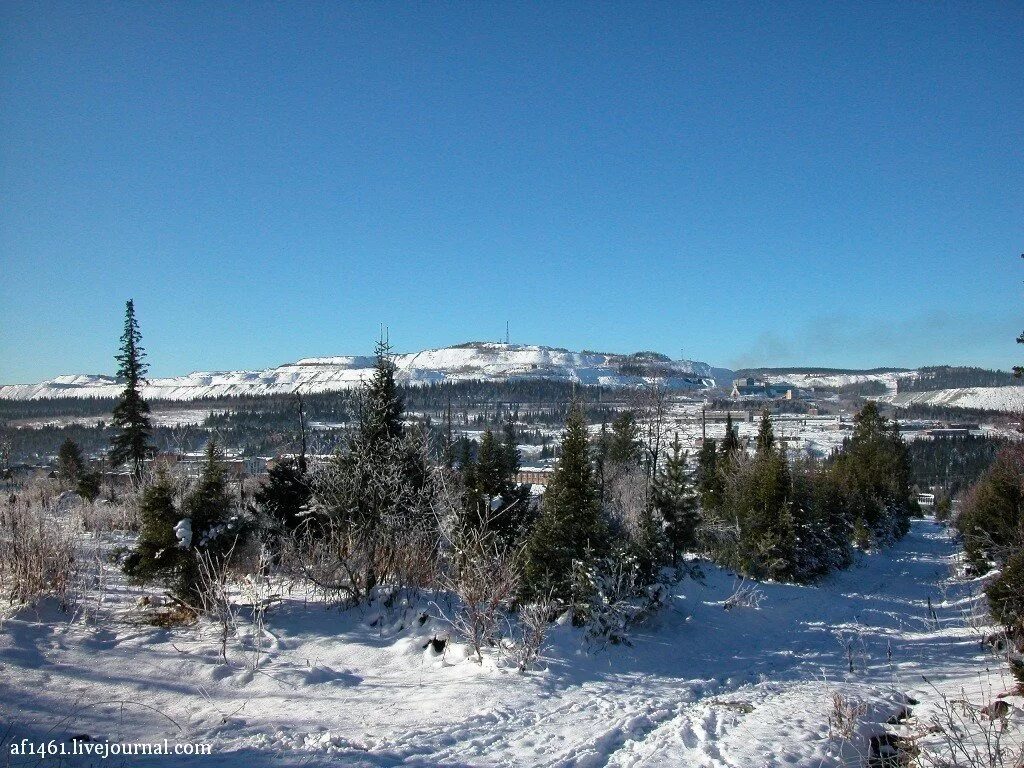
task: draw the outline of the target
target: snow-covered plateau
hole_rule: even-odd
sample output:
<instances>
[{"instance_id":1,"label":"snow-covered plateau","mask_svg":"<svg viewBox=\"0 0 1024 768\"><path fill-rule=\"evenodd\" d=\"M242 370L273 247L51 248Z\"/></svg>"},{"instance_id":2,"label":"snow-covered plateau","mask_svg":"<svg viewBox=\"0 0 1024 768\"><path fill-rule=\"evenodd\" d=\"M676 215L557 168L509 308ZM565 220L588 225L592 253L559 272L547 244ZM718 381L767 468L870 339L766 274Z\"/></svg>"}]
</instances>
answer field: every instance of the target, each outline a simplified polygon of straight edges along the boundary
<instances>
[{"instance_id":1,"label":"snow-covered plateau","mask_svg":"<svg viewBox=\"0 0 1024 768\"><path fill-rule=\"evenodd\" d=\"M255 669L240 640L230 639L226 663L221 657L218 628L208 623L162 629L146 622L143 593L98 556L91 585L71 616L46 605L15 614L0 629L0 721L10 724L7 744L26 739L39 743L168 742L210 745L209 758L132 758L117 765L304 766L672 766L731 767L864 765L870 738L888 731L927 742L932 720L951 701L978 708L1014 684L982 641L987 629L975 621L980 583L959 577L960 550L946 528L932 520L916 520L907 537L889 550L863 555L854 567L812 587L770 583L753 585L760 599L725 609L738 581L719 567L703 564L703 579L687 578L673 585L668 607L635 629L629 645L588 647L581 631L566 623L555 627L540 668L521 674L489 650L480 664L456 641L439 653L430 642L447 628L433 617L446 598L437 594L383 608L339 610L283 585L262 629L242 622L241 638L260 637L263 655ZM1019 739L1024 699L1008 696L1009 719ZM82 545L108 549L131 540L110 534L100 541L86 536ZM63 758L61 766L100 765L101 761ZM11 759L10 765L46 765L37 758Z\"/></svg>"},{"instance_id":2,"label":"snow-covered plateau","mask_svg":"<svg viewBox=\"0 0 1024 768\"><path fill-rule=\"evenodd\" d=\"M674 389L700 389L728 383L732 372L691 360L674 360L651 353L620 354L571 351L543 346L480 342L399 355L394 357L400 382L417 384L446 381L528 379L548 379L611 387L635 385L655 376ZM375 358L367 356L341 356L303 359L263 371L195 372L183 376L150 379L142 391L146 399L181 400L246 395L266 395L344 390L358 385L372 370ZM65 397L98 398L117 397L122 387L111 375L63 375L37 384L0 386L0 399L31 400Z\"/></svg>"},{"instance_id":3,"label":"snow-covered plateau","mask_svg":"<svg viewBox=\"0 0 1024 768\"><path fill-rule=\"evenodd\" d=\"M1024 386L1004 386L1002 387L980 387L960 388L901 393L883 398L896 407L905 407L916 404L966 408L984 410L1011 412L1024 412Z\"/></svg>"}]
</instances>

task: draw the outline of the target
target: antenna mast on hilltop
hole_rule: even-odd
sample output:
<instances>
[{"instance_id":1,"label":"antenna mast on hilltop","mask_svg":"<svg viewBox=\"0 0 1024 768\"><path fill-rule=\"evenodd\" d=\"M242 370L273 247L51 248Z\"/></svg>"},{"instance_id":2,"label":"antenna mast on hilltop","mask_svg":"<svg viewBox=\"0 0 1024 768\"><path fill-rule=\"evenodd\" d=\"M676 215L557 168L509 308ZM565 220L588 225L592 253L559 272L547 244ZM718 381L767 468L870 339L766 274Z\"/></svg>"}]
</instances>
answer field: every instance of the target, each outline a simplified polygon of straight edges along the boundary
<instances>
[{"instance_id":1,"label":"antenna mast on hilltop","mask_svg":"<svg viewBox=\"0 0 1024 768\"><path fill-rule=\"evenodd\" d=\"M509 346L509 322L510 321L506 320L506 325L505 344Z\"/></svg>"}]
</instances>

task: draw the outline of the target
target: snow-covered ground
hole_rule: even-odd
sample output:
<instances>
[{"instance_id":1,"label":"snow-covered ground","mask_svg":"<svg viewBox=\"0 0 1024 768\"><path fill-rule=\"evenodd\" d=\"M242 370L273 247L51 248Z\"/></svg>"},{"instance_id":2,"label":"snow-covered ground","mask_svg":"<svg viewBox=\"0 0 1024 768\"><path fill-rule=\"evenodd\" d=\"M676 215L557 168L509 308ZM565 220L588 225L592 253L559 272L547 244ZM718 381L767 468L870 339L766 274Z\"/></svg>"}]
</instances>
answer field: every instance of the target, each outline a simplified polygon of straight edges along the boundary
<instances>
[{"instance_id":1,"label":"snow-covered ground","mask_svg":"<svg viewBox=\"0 0 1024 768\"><path fill-rule=\"evenodd\" d=\"M977 700L1009 686L968 621L978 584L956 580L957 547L942 526L924 519L892 550L865 556L856 566L819 586L761 585L760 608L722 608L736 581L721 569L705 565L705 583L685 579L675 587L669 607L633 634L632 645L588 650L578 629L557 626L543 669L522 675L489 656L481 667L454 644L439 655L427 643L442 627L434 620L418 623L420 607L342 612L288 593L267 619L265 657L255 673L246 668L242 651L232 644L227 665L221 661L213 627L162 629L144 623L138 592L112 571L101 607L93 589L91 621L72 620L53 610L23 611L0 628L0 738L64 742L75 734L95 740L197 742L212 745L212 757L153 759L153 765L444 766L820 766L857 765L867 739L911 697L922 703L912 711L922 723L940 691ZM863 706L852 742L842 737L834 723L834 693ZM927 615L930 597L938 620Z\"/></svg>"}]
</instances>

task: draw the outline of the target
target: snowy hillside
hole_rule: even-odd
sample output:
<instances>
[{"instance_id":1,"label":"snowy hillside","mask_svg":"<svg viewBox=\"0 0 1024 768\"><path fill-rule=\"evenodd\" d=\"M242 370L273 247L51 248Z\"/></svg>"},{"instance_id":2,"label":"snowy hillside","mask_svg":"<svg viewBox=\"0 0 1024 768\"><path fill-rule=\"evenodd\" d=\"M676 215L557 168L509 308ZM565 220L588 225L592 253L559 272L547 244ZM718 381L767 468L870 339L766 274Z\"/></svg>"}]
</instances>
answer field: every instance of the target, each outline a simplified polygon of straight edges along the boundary
<instances>
[{"instance_id":1,"label":"snowy hillside","mask_svg":"<svg viewBox=\"0 0 1024 768\"><path fill-rule=\"evenodd\" d=\"M915 371L892 371L859 373L855 372L835 372L821 373L807 372L766 373L761 377L772 383L788 383L800 388L808 389L825 387L832 388L838 388L855 384L862 384L876 381L882 383L890 393L895 394L897 389L897 384L901 379L914 378L919 374Z\"/></svg>"},{"instance_id":2,"label":"snowy hillside","mask_svg":"<svg viewBox=\"0 0 1024 768\"><path fill-rule=\"evenodd\" d=\"M1019 412L1024 411L1024 386L1005 386L1001 387L976 387L907 392L886 397L885 400L898 407L905 407L916 404L940 406L950 406L985 410Z\"/></svg>"},{"instance_id":3,"label":"snowy hillside","mask_svg":"<svg viewBox=\"0 0 1024 768\"><path fill-rule=\"evenodd\" d=\"M571 351L542 346L493 343L475 343L398 355L395 359L401 382L416 383L469 380L546 379L607 386L627 386L641 383L647 377L658 377L675 389L698 389L727 384L732 371L713 368L706 363L686 360L673 361L650 352L631 355ZM374 359L363 355L303 359L264 371L196 372L178 377L151 379L143 392L146 399L189 400L207 397L283 394L342 390L354 387L371 372ZM121 388L112 377L100 375L64 375L38 384L0 386L0 399L30 400L63 397L115 397Z\"/></svg>"}]
</instances>

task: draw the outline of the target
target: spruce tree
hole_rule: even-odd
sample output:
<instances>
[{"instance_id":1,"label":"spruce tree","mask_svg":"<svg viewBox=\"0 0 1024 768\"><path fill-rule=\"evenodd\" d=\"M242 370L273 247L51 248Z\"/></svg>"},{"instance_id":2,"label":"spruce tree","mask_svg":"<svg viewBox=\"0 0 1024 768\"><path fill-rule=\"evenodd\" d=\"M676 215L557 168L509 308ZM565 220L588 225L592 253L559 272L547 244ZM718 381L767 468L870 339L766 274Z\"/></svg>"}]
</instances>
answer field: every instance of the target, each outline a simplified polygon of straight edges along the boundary
<instances>
[{"instance_id":1,"label":"spruce tree","mask_svg":"<svg viewBox=\"0 0 1024 768\"><path fill-rule=\"evenodd\" d=\"M184 500L183 509L184 516L190 519L195 546L214 546L215 542L221 542L234 536L236 526L231 525L233 500L228 488L224 465L215 440L210 440L206 447L205 460L198 480Z\"/></svg>"},{"instance_id":2,"label":"spruce tree","mask_svg":"<svg viewBox=\"0 0 1024 768\"><path fill-rule=\"evenodd\" d=\"M376 347L377 359L372 377L363 385L358 398L358 421L345 447L317 472L312 484L311 507L316 522L323 524L324 534L336 538L345 558L353 552L360 554L356 565L349 563L352 598L359 600L372 596L382 578L387 578L402 560L396 549L400 542L419 531L435 525L429 461L425 440L418 430L406 428L403 423L404 405L395 381L396 368L387 343L382 340Z\"/></svg>"},{"instance_id":3,"label":"spruce tree","mask_svg":"<svg viewBox=\"0 0 1024 768\"><path fill-rule=\"evenodd\" d=\"M589 438L582 406L577 403L570 408L562 441L559 462L545 491L541 515L530 536L527 547L526 581L528 591L535 595L549 595L564 600L572 599L572 574L574 561L587 563L607 552L609 542L608 529L602 515L599 493L595 480L589 452Z\"/></svg>"},{"instance_id":4,"label":"spruce tree","mask_svg":"<svg viewBox=\"0 0 1024 768\"><path fill-rule=\"evenodd\" d=\"M256 492L254 500L258 508L268 516L271 526L275 531L282 532L293 531L300 523L311 493L307 476L302 470L300 460L287 458L274 465L268 472L267 482Z\"/></svg>"},{"instance_id":5,"label":"spruce tree","mask_svg":"<svg viewBox=\"0 0 1024 768\"><path fill-rule=\"evenodd\" d=\"M718 465L718 454L715 440L708 438L704 440L698 455L698 463L695 480L696 489L698 494L702 510L707 513L712 513L718 509L721 503L722 493L722 480Z\"/></svg>"},{"instance_id":6,"label":"spruce tree","mask_svg":"<svg viewBox=\"0 0 1024 768\"><path fill-rule=\"evenodd\" d=\"M909 527L909 519L916 503L912 498L909 456L897 425L889 423L879 412L875 402L868 402L855 418L853 434L845 442L833 464L854 504L857 526L876 542L886 542L904 535Z\"/></svg>"},{"instance_id":7,"label":"spruce tree","mask_svg":"<svg viewBox=\"0 0 1024 768\"><path fill-rule=\"evenodd\" d=\"M376 361L373 374L363 390L360 405L359 431L364 445L372 449L382 445L390 440L402 437L405 433L403 422L404 404L395 380L396 366L392 358L391 348L386 340L382 339L376 343L375 350Z\"/></svg>"},{"instance_id":8,"label":"spruce tree","mask_svg":"<svg viewBox=\"0 0 1024 768\"><path fill-rule=\"evenodd\" d=\"M624 411L612 422L612 430L611 439L608 450L608 461L620 465L639 463L642 455L642 449L640 437L640 429L633 411Z\"/></svg>"},{"instance_id":9,"label":"spruce tree","mask_svg":"<svg viewBox=\"0 0 1024 768\"><path fill-rule=\"evenodd\" d=\"M176 533L176 526L183 517L175 505L175 489L172 480L161 470L156 473L155 481L143 490L139 504L140 518L140 532L134 549L124 561L124 571L130 578L143 583L159 580L169 587L176 596L187 601L190 597L189 581L195 579L195 571L191 549L191 540L180 539Z\"/></svg>"},{"instance_id":10,"label":"spruce tree","mask_svg":"<svg viewBox=\"0 0 1024 768\"><path fill-rule=\"evenodd\" d=\"M142 396L142 387L148 367L145 361L145 352L141 344L141 335L135 315L133 300L127 300L125 318L120 351L116 358L119 365L117 373L118 378L125 386L113 409L113 425L118 431L113 439L110 454L111 463L116 467L126 464L130 466L133 479L137 482L141 481L145 461L154 451L149 442L152 430L148 405Z\"/></svg>"},{"instance_id":11,"label":"spruce tree","mask_svg":"<svg viewBox=\"0 0 1024 768\"><path fill-rule=\"evenodd\" d=\"M186 496L180 508L175 503L175 488L172 480L162 470L158 471L155 481L144 489L140 505L141 527L136 547L126 560L124 570L132 578L143 582L158 581L166 585L174 596L187 605L199 608L200 572L196 556L207 555L218 561L225 557L235 544L237 538L245 533L240 518L233 513L234 503L227 486L224 467L214 440L207 444L205 461L198 480Z\"/></svg>"},{"instance_id":12,"label":"spruce tree","mask_svg":"<svg viewBox=\"0 0 1024 768\"><path fill-rule=\"evenodd\" d=\"M724 437L720 447L721 457L724 461L720 463L724 466L735 459L740 450L740 446L737 428L734 427L731 412L727 413L727 419Z\"/></svg>"},{"instance_id":13,"label":"spruce tree","mask_svg":"<svg viewBox=\"0 0 1024 768\"><path fill-rule=\"evenodd\" d=\"M687 455L683 450L677 433L673 441L670 445L671 453L657 477L654 488L654 505L665 521L665 532L668 542L672 565L677 565L680 553L696 548L699 517L696 498L690 476L686 466Z\"/></svg>"},{"instance_id":14,"label":"spruce tree","mask_svg":"<svg viewBox=\"0 0 1024 768\"><path fill-rule=\"evenodd\" d=\"M745 526L743 548L747 553L755 575L764 575L774 579L793 578L796 555L796 529L790 505L791 480L785 455L775 441L769 413L766 408L762 415L753 467L753 495Z\"/></svg>"},{"instance_id":15,"label":"spruce tree","mask_svg":"<svg viewBox=\"0 0 1024 768\"><path fill-rule=\"evenodd\" d=\"M57 460L57 467L58 475L65 484L71 487L77 486L84 472L84 462L80 447L70 438L66 438L59 449Z\"/></svg>"},{"instance_id":16,"label":"spruce tree","mask_svg":"<svg viewBox=\"0 0 1024 768\"><path fill-rule=\"evenodd\" d=\"M768 409L766 407L762 413L756 444L756 450L758 455L764 454L774 449L775 438L773 428Z\"/></svg>"}]
</instances>

